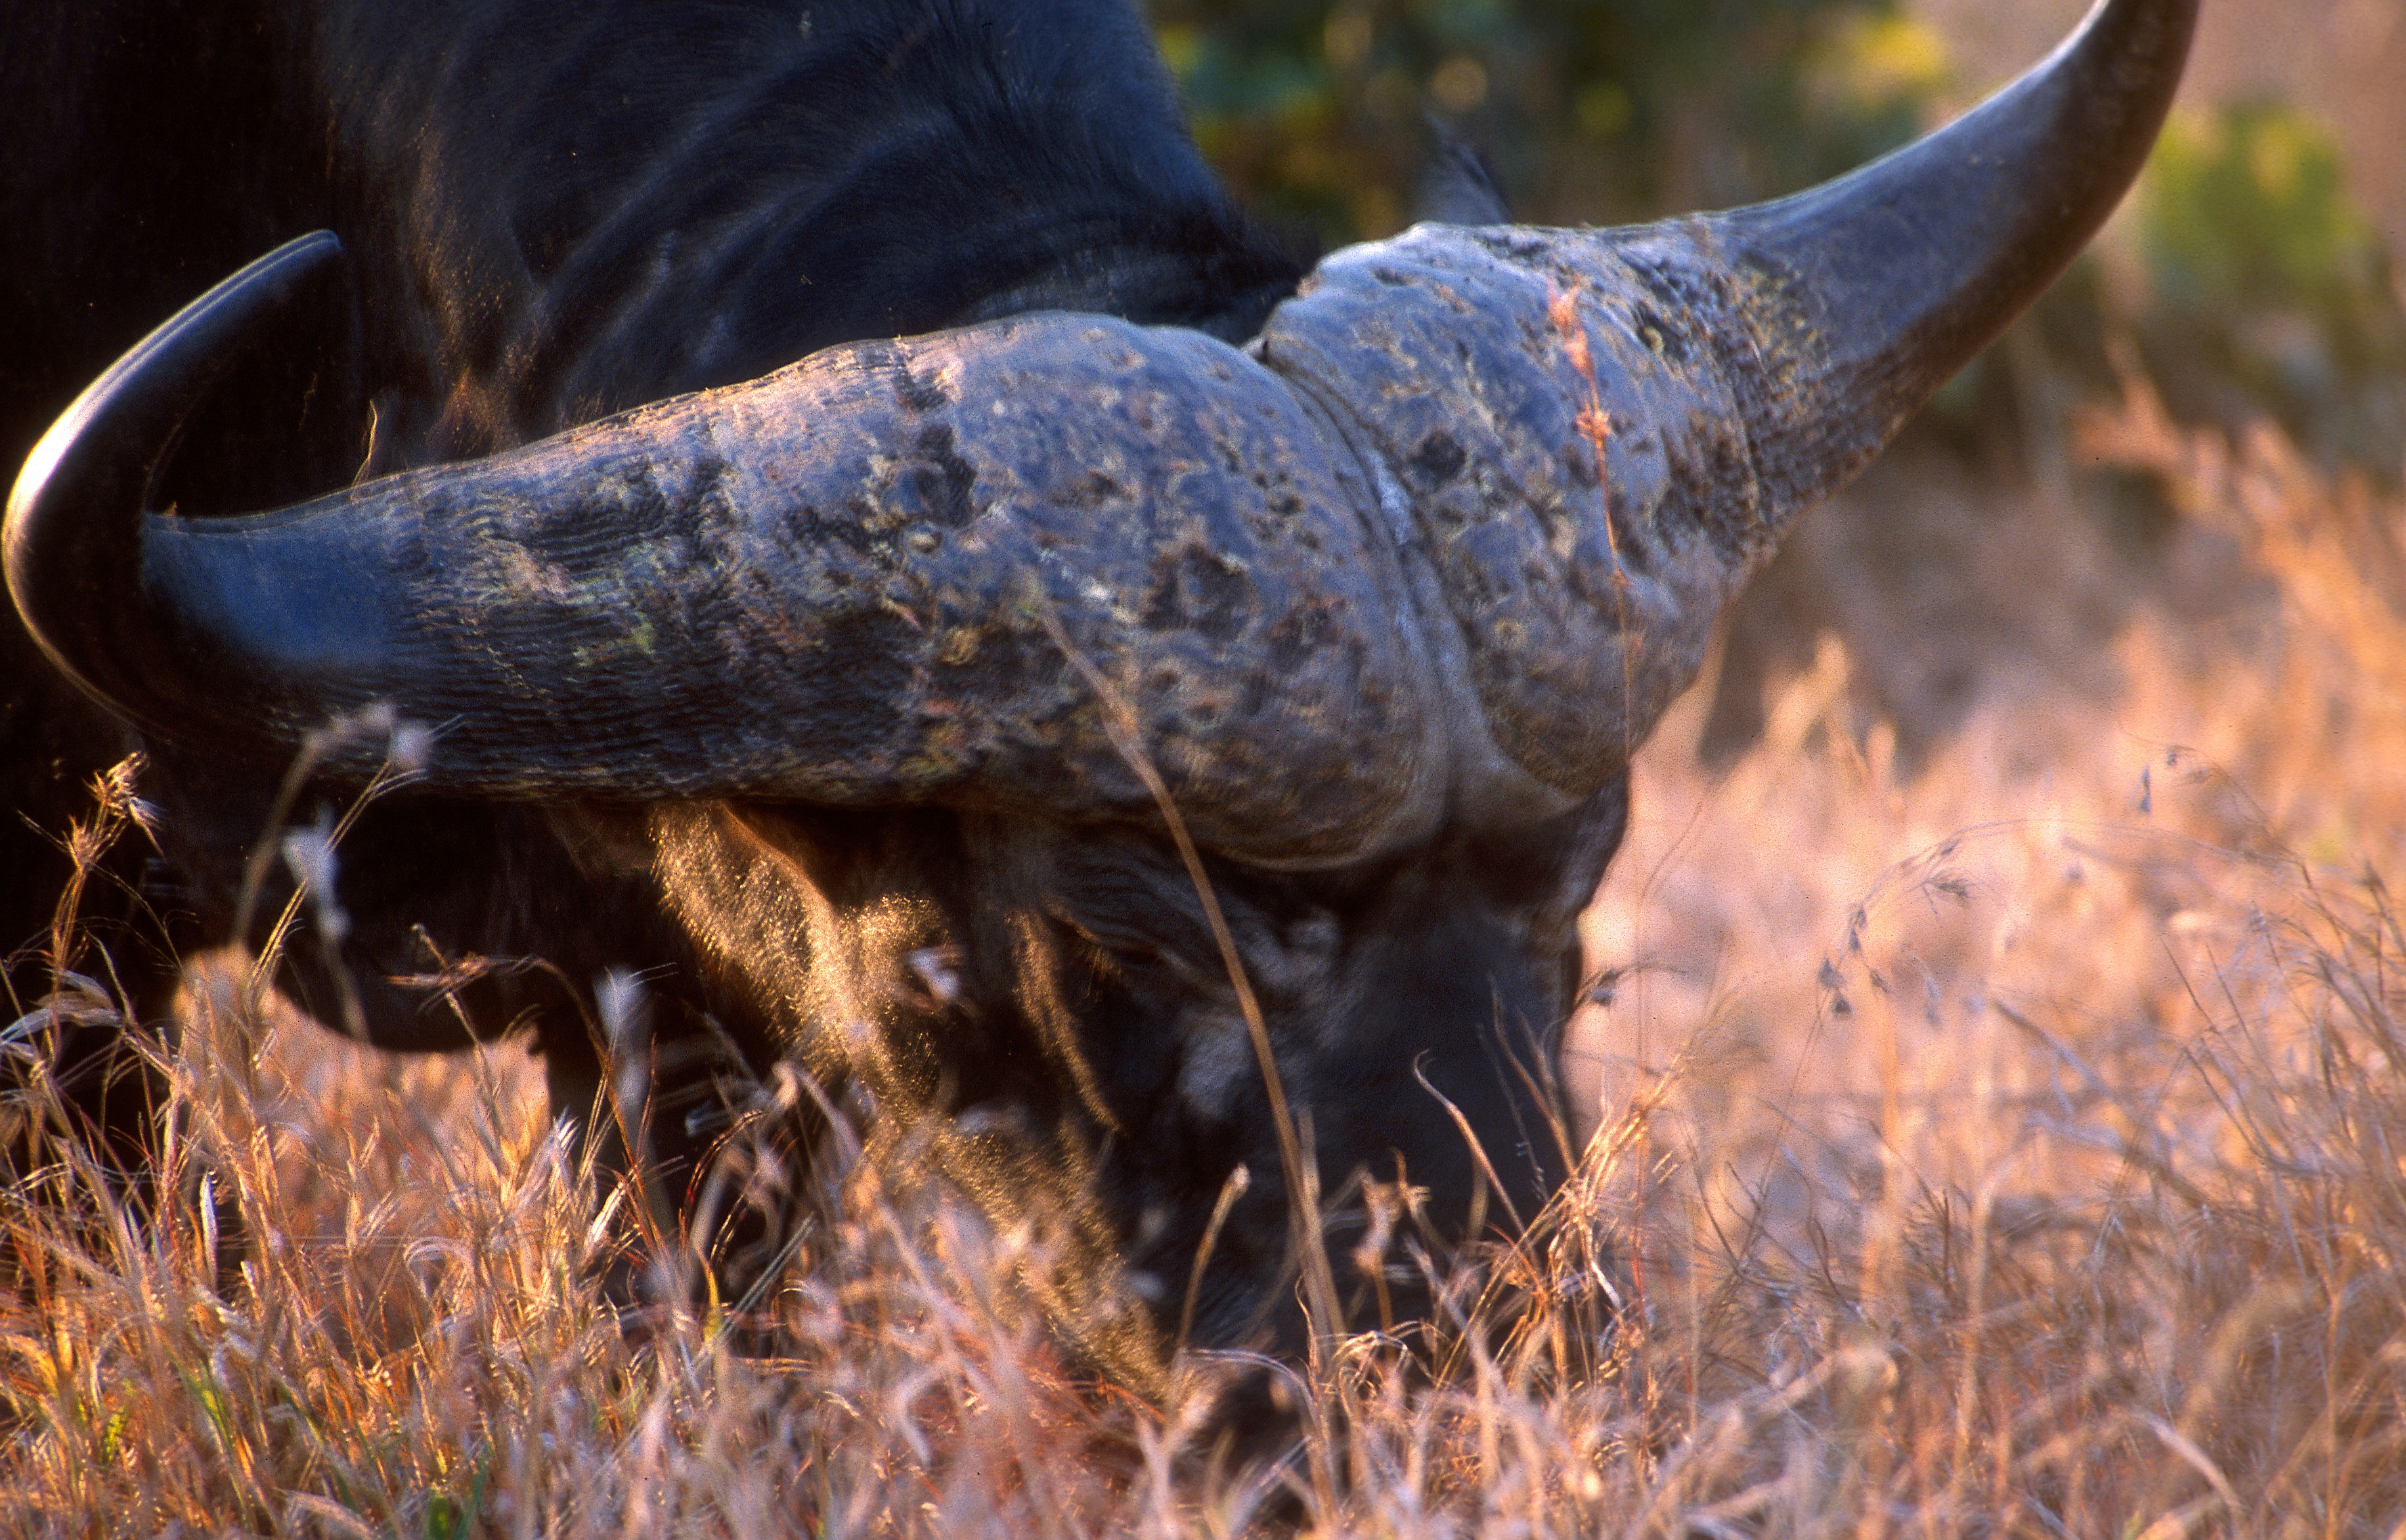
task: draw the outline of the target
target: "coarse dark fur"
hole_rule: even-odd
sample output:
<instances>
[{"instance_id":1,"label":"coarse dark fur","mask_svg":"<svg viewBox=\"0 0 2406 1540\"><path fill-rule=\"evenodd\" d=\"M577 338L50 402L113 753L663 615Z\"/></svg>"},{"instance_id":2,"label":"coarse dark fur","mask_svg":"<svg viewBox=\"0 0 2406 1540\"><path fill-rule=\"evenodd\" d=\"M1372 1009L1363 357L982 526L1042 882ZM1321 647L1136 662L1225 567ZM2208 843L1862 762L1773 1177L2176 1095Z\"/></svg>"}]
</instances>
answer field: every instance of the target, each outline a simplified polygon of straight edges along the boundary
<instances>
[{"instance_id":1,"label":"coarse dark fur","mask_svg":"<svg viewBox=\"0 0 2406 1540\"><path fill-rule=\"evenodd\" d=\"M1032 308L1083 309L1244 339L1301 276L1300 257L1245 223L1198 159L1140 20L1116 0L854 0L847 4L373 3L36 4L0 21L0 458L13 464L81 385L184 300L283 238L331 227L352 252L357 314L323 317L230 372L163 474L184 512L247 511L391 469L486 454L658 397L744 379L842 340L918 333ZM1046 1193L1117 1258L1151 1324L1080 1333L1102 1358L1155 1363L1213 1204L1239 1162L1253 1172L1196 1299L1196 1340L1297 1347L1277 1144L1251 1044L1187 870L1152 832L943 809L493 804L402 794L377 804L341 845L337 897L352 926L337 955L298 944L280 982L304 1003L393 1049L432 1051L531 1020L560 1109L592 1105L591 981L613 968L645 979L663 1065L653 1134L672 1184L692 1181L712 1135L711 1044L761 1076L782 1055L937 1129L943 1164L1001 1208ZM1505 836L1451 833L1349 869L1285 875L1213 858L1209 866L1330 1194L1359 1173L1424 1187L1432 1230L1458 1235L1489 1198L1440 1091L1479 1135L1506 1189L1489 1211L1531 1214L1562 1180L1549 1064L1578 981L1574 922L1621 837L1625 781L1552 824ZM163 1020L176 950L226 937L242 862L264 829L280 766L226 758L219 745L154 742L142 790L159 807L158 849L123 842L92 911L146 1020ZM81 807L83 781L136 744L50 672L10 615L0 627L0 948L39 938L64 873L45 837ZM446 998L422 979L476 959L542 958L546 968L490 968ZM26 1004L49 982L32 951L16 953L8 982ZM120 1095L102 1117L138 1147L143 1102Z\"/></svg>"}]
</instances>

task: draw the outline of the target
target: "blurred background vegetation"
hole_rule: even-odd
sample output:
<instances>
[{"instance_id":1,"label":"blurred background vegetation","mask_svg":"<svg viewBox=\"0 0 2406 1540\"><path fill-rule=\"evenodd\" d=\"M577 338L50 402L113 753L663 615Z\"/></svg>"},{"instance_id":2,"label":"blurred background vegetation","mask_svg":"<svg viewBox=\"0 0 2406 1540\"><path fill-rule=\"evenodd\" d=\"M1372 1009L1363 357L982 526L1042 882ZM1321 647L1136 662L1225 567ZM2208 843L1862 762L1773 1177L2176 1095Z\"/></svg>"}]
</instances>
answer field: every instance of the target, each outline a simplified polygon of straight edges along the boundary
<instances>
[{"instance_id":1,"label":"blurred background vegetation","mask_svg":"<svg viewBox=\"0 0 2406 1540\"><path fill-rule=\"evenodd\" d=\"M2087 424L2141 394L2183 427L2240 445L2270 423L2318 471L2377 496L2406 481L2406 326L2389 247L2406 238L2406 0L2219 0L2206 7L2181 103L2136 193L2062 284L1946 389L1863 478L1799 529L1728 614L1694 748L1706 767L1728 769L1760 739L1783 687L1838 660L1839 729L1863 748L1886 733L1899 778L1909 783L1996 698L2108 700L2130 685L2116 651L2149 614L2247 652L2268 634L2265 577L2243 544L2201 525L2178 477L2094 452ZM1539 223L1617 223L1777 196L1840 173L1947 120L2032 63L2078 21L2087 0L1152 0L1152 13L1202 146L1253 210L1325 247L1390 234L1408 224L1439 147L1466 145L1482 155L1515 218ZM2382 537L2406 552L2406 528Z\"/></svg>"},{"instance_id":2,"label":"blurred background vegetation","mask_svg":"<svg viewBox=\"0 0 2406 1540\"><path fill-rule=\"evenodd\" d=\"M1923 8L1893 0L1153 0L1152 13L1203 146L1252 207L1329 246L1394 233L1413 219L1415 186L1439 136L1452 135L1483 152L1517 217L1537 222L1619 222L1774 196L1846 170L1961 109L1994 79L1970 80ZM2389 256L2372 222L2351 203L2334 135L2288 104L2258 97L2185 110L2164 140L2124 229L2061 288L2011 345L1950 389L1926 424L1969 446L2050 430L2030 418L2058 413L2115 380L2116 345L2126 339L2182 420L2232 427L2269 414L2323 462L2349 462L2394 484L2406 434L2406 333Z\"/></svg>"},{"instance_id":3,"label":"blurred background vegetation","mask_svg":"<svg viewBox=\"0 0 2406 1540\"><path fill-rule=\"evenodd\" d=\"M1945 53L1932 32L1877 0L1159 0L1153 9L1167 54L1183 83L1200 141L1256 207L1311 226L1329 243L1389 234L1409 220L1411 190L1436 121L1463 134L1490 156L1517 214L1540 221L1635 219L1668 208L1737 202L1824 177L1909 137L1945 75Z\"/></svg>"}]
</instances>

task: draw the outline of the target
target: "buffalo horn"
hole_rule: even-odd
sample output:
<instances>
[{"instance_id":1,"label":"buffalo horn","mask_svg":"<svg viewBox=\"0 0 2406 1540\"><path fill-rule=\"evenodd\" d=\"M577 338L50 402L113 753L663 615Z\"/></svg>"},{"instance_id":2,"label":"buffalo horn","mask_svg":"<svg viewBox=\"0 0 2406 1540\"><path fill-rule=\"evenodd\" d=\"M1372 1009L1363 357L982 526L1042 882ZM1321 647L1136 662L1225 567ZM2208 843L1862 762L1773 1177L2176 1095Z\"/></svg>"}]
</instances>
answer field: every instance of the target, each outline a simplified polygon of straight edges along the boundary
<instances>
[{"instance_id":1,"label":"buffalo horn","mask_svg":"<svg viewBox=\"0 0 2406 1540\"><path fill-rule=\"evenodd\" d=\"M2076 38L2018 84L1946 130L1830 186L1759 207L1612 232L1432 226L1333 255L1242 353L1198 333L1056 313L825 351L755 382L658 403L483 460L407 472L269 514L198 518L147 508L148 473L215 348L327 259L322 235L263 259L167 324L88 392L37 451L9 504L7 575L21 610L56 659L97 696L156 731L273 756L335 713L380 701L430 730L432 784L498 798L780 798L844 805L933 799L1083 817L1151 817L1148 795L1121 753L1131 728L1209 845L1266 864L1332 864L1422 837L1442 817L1517 819L1553 811L1604 784L1698 664L1715 614L1795 515L1837 487L2073 259L2134 177L2178 79L2196 0L2104 0Z\"/></svg>"},{"instance_id":2,"label":"buffalo horn","mask_svg":"<svg viewBox=\"0 0 2406 1540\"><path fill-rule=\"evenodd\" d=\"M10 509L11 583L29 623L92 693L153 731L273 759L334 716L380 702L426 731L425 784L496 798L756 797L851 804L941 798L1081 816L1152 816L1152 798L1113 740L1123 710L1204 840L1267 863L1317 863L1414 837L1437 813L1443 731L1394 563L1357 516L1361 480L1313 415L1260 365L1201 333L1053 313L902 341L832 348L753 382L651 405L482 460L405 472L271 513L202 518L140 510L158 397L182 398L186 362L223 345L228 319L270 304L282 277L332 249L322 235L262 260L163 326L86 395L20 483ZM361 743L328 769L363 775L383 751ZM1111 707L1098 703L1069 651L1112 684ZM50 603L53 574L78 581L74 604Z\"/></svg>"}]
</instances>

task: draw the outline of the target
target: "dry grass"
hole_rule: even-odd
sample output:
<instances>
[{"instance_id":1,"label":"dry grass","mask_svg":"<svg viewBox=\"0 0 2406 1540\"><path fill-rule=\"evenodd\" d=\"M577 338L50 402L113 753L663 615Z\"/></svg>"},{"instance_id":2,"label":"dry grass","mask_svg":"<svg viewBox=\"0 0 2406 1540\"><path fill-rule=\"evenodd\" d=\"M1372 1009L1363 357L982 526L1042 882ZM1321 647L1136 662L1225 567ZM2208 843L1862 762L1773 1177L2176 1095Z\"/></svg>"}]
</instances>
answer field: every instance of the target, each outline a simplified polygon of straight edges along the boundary
<instances>
[{"instance_id":1,"label":"dry grass","mask_svg":"<svg viewBox=\"0 0 2406 1540\"><path fill-rule=\"evenodd\" d=\"M912 1178L907 1150L873 1149L848 1162L774 1311L779 1357L736 1356L710 1316L620 1324L596 1294L594 1260L627 1229L595 1207L539 1118L522 1055L396 1067L279 1021L248 1077L223 971L196 987L182 1126L255 1236L242 1285L222 1289L206 1223L140 1233L87 1202L81 1227L20 1205L7 1222L28 1286L0 1311L0 1395L8 1427L0 1532L21 1533L1233 1535L1278 1516L1318 1533L1377 1535L2368 1535L2406 1533L2406 939L2391 894L2406 823L2406 508L2314 475L2269 435L2234 447L2172 431L2141 391L2087 430L2087 450L2164 476L2184 516L2156 585L2115 640L2110 688L2001 687L1904 783L1887 725L1858 723L1851 681L1886 665L1832 643L1778 695L1765 742L1718 782L1693 769L1694 703L1663 728L1641 766L1641 817L1592 921L1610 984L1578 1024L1582 1081L1604 1126L1564 1208L1528 1246L1456 1279L1430 1376L1375 1336L1332 1343L1294 1377L1307 1435L1285 1474L1248 1482L1205 1445L1212 1363L1166 1409L1070 1374L1017 1284L1040 1237L994 1235ZM2045 502L2005 524L1992 493L1998 572L2023 572L2034 519L2059 568L2040 606L2138 580ZM2182 615L2183 574L2211 568L2227 600Z\"/></svg>"}]
</instances>

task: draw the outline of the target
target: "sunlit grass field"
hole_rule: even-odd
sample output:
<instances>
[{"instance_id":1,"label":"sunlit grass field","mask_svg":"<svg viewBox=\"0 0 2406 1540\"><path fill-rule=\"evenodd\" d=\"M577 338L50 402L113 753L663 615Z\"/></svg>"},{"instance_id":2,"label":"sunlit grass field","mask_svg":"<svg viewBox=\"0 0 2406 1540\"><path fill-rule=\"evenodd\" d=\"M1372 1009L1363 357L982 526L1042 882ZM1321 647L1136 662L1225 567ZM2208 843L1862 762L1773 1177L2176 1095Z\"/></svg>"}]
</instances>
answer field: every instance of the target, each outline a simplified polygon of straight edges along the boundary
<instances>
[{"instance_id":1,"label":"sunlit grass field","mask_svg":"<svg viewBox=\"0 0 2406 1540\"><path fill-rule=\"evenodd\" d=\"M592 1196L541 1113L541 1076L507 1044L474 1061L398 1062L246 1000L238 958L196 968L177 1077L182 1179L209 1185L162 1228L136 1227L66 1170L74 1215L6 1200L17 1297L0 1299L0 1534L391 1535L1434 1535L2395 1536L2406 1533L2406 503L2309 468L2269 431L2235 442L2171 429L2138 384L2067 444L2067 462L2154 484L2174 516L2134 554L2073 508L2073 478L1906 468L1851 496L1856 530L1903 499L1947 525L1959 593L1890 630L1804 638L1810 667L1774 682L1760 743L1714 772L1695 756L1707 690L1683 701L1640 757L1635 823L1587 925L1597 979L1567 1057L1588 1152L1577 1180L1524 1242L1460 1269L1424 1337L1328 1339L1289 1373L1298 1441L1284 1465L1238 1469L1213 1437L1213 1392L1243 1365L1191 1361L1167 1406L1093 1379L1055 1348L1033 1298L1047 1237L997 1234L915 1175L907 1139L875 1130L821 1174L823 1208L774 1295L743 1318L707 1305L622 1320L596 1281L618 1248L646 1260L630 1194ZM1954 650L1987 646L1969 615L2016 615L2024 645L1987 649L1962 707L1925 740L1878 708ZM53 1009L106 1010L73 989Z\"/></svg>"}]
</instances>

